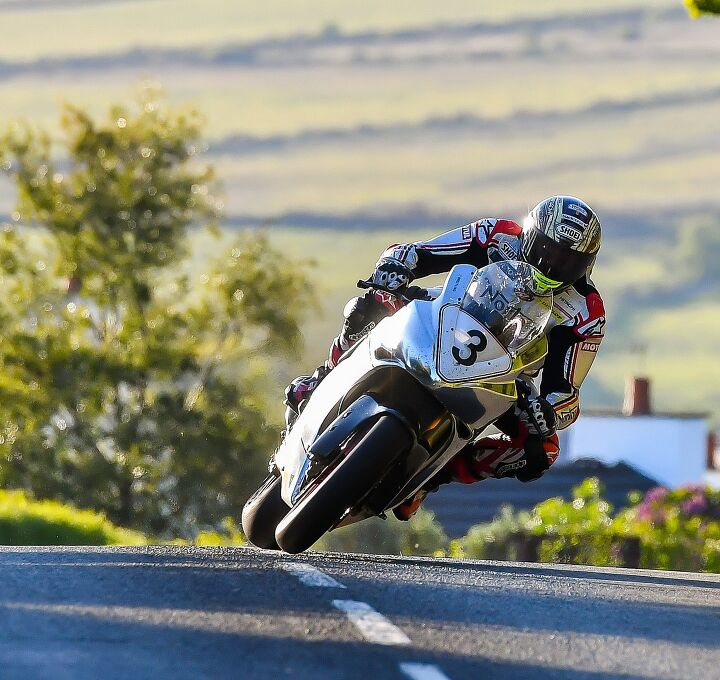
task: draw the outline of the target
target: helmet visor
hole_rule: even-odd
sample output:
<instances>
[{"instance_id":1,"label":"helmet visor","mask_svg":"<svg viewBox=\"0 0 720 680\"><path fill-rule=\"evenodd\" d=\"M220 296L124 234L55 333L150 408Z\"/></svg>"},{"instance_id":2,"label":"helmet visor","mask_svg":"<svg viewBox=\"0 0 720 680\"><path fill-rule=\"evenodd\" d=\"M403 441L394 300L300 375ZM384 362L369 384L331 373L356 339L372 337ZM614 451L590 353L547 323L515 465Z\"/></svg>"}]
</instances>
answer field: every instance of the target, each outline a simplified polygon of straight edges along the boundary
<instances>
[{"instance_id":1,"label":"helmet visor","mask_svg":"<svg viewBox=\"0 0 720 680\"><path fill-rule=\"evenodd\" d=\"M595 259L595 255L572 250L559 244L549 237L536 229L530 229L525 231L523 235L522 254L524 260L535 267L546 277L554 283L565 284L571 284L584 276Z\"/></svg>"}]
</instances>

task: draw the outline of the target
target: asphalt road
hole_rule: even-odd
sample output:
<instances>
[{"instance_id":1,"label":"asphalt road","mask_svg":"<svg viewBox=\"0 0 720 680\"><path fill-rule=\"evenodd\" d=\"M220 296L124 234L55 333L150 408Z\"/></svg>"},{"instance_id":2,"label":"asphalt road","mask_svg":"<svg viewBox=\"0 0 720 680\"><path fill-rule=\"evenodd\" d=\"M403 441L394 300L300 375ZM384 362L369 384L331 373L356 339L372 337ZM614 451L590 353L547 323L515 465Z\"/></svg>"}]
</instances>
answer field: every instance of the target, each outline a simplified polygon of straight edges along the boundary
<instances>
[{"instance_id":1,"label":"asphalt road","mask_svg":"<svg viewBox=\"0 0 720 680\"><path fill-rule=\"evenodd\" d=\"M720 576L502 563L315 554L293 557L247 549L161 547L136 549L0 548L0 679L237 678L456 680L467 678L683 678L720 679Z\"/></svg>"}]
</instances>

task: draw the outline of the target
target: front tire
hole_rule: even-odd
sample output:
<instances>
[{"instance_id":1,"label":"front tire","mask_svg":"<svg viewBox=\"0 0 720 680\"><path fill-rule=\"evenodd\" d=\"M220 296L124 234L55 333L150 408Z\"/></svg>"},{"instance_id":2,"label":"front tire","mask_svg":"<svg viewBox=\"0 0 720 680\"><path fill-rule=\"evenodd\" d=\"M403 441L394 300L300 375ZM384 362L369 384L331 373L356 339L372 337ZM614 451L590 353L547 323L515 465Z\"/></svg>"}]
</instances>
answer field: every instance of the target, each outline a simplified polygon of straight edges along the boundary
<instances>
[{"instance_id":1,"label":"front tire","mask_svg":"<svg viewBox=\"0 0 720 680\"><path fill-rule=\"evenodd\" d=\"M279 550L280 548L275 539L275 531L278 524L290 510L281 497L281 477L271 474L263 482L259 488L246 503L242 512L242 528L249 541L259 548L274 550Z\"/></svg>"},{"instance_id":2,"label":"front tire","mask_svg":"<svg viewBox=\"0 0 720 680\"><path fill-rule=\"evenodd\" d=\"M407 450L411 443L411 437L405 425L392 416L382 416L356 444L350 443L351 450L323 481L287 513L279 523L275 532L275 539L280 548L287 553L295 554L305 551L338 522L347 509L356 506L377 483L392 464Z\"/></svg>"}]
</instances>

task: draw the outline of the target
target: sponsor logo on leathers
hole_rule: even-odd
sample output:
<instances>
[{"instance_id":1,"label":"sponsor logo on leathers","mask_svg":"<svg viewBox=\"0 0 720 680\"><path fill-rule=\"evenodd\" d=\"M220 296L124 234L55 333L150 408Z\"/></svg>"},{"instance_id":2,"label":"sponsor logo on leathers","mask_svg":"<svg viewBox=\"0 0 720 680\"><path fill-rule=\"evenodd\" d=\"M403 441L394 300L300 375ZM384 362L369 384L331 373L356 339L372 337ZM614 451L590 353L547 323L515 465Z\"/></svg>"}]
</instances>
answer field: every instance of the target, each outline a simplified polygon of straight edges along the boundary
<instances>
[{"instance_id":1,"label":"sponsor logo on leathers","mask_svg":"<svg viewBox=\"0 0 720 680\"><path fill-rule=\"evenodd\" d=\"M515 462L502 465L497 468L496 473L497 477L502 477L507 473L511 471L521 469L527 465L527 461L523 459Z\"/></svg>"}]
</instances>

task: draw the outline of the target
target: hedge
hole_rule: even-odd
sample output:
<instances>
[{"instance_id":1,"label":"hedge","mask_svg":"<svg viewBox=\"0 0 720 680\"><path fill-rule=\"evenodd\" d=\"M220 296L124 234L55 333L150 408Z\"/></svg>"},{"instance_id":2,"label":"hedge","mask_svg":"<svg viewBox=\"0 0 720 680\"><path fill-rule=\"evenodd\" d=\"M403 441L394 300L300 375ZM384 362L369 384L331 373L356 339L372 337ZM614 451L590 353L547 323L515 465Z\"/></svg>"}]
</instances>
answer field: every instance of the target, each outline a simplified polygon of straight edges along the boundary
<instances>
[{"instance_id":1,"label":"hedge","mask_svg":"<svg viewBox=\"0 0 720 680\"><path fill-rule=\"evenodd\" d=\"M530 512L516 512L506 506L492 523L472 527L466 536L450 543L450 555L458 557L517 560L609 566L625 566L720 573L720 491L697 485L673 490L657 487L650 490L643 496L637 492L629 497L630 507L613 516L613 507L602 496L602 488L597 478L589 478L573 490L573 501L567 502L560 498L552 498L539 504Z\"/></svg>"},{"instance_id":2,"label":"hedge","mask_svg":"<svg viewBox=\"0 0 720 680\"><path fill-rule=\"evenodd\" d=\"M148 538L141 533L115 526L104 515L88 510L82 510L50 500L37 501L32 499L22 490L0 490L0 544L9 545L141 545L149 543Z\"/></svg>"}]
</instances>

